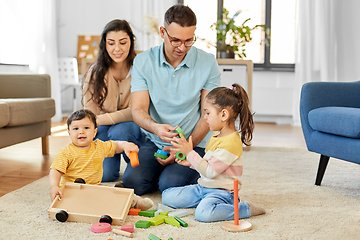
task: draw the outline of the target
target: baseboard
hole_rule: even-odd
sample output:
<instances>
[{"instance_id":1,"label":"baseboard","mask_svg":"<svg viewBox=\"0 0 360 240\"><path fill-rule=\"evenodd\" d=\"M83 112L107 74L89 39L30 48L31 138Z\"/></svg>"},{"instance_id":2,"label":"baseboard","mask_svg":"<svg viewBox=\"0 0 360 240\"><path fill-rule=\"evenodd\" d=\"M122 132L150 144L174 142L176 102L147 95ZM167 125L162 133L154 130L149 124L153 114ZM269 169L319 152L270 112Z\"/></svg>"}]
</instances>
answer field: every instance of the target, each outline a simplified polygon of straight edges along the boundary
<instances>
[{"instance_id":1,"label":"baseboard","mask_svg":"<svg viewBox=\"0 0 360 240\"><path fill-rule=\"evenodd\" d=\"M275 123L279 125L292 125L292 116L278 115L263 115L255 114L253 118L254 118L254 122L264 122Z\"/></svg>"}]
</instances>

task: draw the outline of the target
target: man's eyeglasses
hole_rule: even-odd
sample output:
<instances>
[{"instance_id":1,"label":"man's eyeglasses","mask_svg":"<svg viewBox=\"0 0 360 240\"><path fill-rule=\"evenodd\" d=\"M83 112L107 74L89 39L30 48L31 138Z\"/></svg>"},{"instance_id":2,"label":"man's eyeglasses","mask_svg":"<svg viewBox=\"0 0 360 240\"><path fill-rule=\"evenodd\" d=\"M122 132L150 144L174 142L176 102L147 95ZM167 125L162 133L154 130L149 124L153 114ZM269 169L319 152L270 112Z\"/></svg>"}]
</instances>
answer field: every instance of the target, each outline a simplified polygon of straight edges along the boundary
<instances>
[{"instance_id":1,"label":"man's eyeglasses","mask_svg":"<svg viewBox=\"0 0 360 240\"><path fill-rule=\"evenodd\" d=\"M184 41L180 40L175 38L175 39L169 35L166 29L167 28L164 28L167 35L169 39L172 46L174 47L178 47L182 45L183 42L186 47L190 47L194 44L196 40L196 36L194 34L194 37L190 39L188 39Z\"/></svg>"}]
</instances>

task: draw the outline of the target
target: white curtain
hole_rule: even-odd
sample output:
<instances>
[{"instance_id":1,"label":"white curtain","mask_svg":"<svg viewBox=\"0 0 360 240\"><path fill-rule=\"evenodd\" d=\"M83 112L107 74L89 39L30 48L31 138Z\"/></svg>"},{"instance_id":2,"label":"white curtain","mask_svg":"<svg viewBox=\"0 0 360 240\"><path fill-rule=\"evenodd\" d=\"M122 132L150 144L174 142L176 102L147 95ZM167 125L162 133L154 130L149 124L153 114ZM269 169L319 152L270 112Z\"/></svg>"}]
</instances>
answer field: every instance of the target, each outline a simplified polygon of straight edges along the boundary
<instances>
[{"instance_id":1,"label":"white curtain","mask_svg":"<svg viewBox=\"0 0 360 240\"><path fill-rule=\"evenodd\" d=\"M360 21L360 16L357 11L360 7L360 1L356 0L297 0L297 35L295 69L295 77L293 109L293 125L300 126L300 119L299 108L301 88L303 84L307 82L320 81L332 82L333 81L353 81L360 80L360 46L358 42L360 35L358 28Z\"/></svg>"},{"instance_id":2,"label":"white curtain","mask_svg":"<svg viewBox=\"0 0 360 240\"><path fill-rule=\"evenodd\" d=\"M56 21L55 0L0 0L1 11L0 22L0 29L2 33L0 40L1 61L5 63L28 64L31 70L36 73L45 73L50 75L51 79L51 88L52 98L55 99L56 107L56 114L52 120L55 121L62 121L60 87L57 61L58 57L57 48Z\"/></svg>"}]
</instances>

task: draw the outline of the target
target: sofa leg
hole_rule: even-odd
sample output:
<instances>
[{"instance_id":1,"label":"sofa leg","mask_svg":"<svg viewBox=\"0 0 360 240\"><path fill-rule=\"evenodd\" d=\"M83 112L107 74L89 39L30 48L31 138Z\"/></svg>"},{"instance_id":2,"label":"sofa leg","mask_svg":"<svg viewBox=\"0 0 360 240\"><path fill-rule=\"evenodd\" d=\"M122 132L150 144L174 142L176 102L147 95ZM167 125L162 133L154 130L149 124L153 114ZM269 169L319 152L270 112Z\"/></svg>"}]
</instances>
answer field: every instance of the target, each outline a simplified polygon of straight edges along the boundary
<instances>
[{"instance_id":1,"label":"sofa leg","mask_svg":"<svg viewBox=\"0 0 360 240\"><path fill-rule=\"evenodd\" d=\"M42 142L42 154L45 155L49 155L49 136L45 136L41 138Z\"/></svg>"},{"instance_id":2,"label":"sofa leg","mask_svg":"<svg viewBox=\"0 0 360 240\"><path fill-rule=\"evenodd\" d=\"M327 165L329 161L330 157L323 155L321 155L320 158L318 170L316 179L315 184L316 185L320 186L321 183L326 169Z\"/></svg>"}]
</instances>

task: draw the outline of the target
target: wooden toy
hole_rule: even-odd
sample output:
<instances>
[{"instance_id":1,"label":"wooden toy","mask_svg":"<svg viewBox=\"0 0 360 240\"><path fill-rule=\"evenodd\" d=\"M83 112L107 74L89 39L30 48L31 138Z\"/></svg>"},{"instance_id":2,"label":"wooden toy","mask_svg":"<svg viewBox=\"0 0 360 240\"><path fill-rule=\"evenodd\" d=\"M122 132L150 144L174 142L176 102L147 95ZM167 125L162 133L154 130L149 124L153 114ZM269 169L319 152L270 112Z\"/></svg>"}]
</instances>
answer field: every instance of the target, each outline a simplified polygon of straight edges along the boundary
<instances>
[{"instance_id":1,"label":"wooden toy","mask_svg":"<svg viewBox=\"0 0 360 240\"><path fill-rule=\"evenodd\" d=\"M111 225L108 223L94 223L91 227L91 231L95 233L103 233L111 231Z\"/></svg>"},{"instance_id":2,"label":"wooden toy","mask_svg":"<svg viewBox=\"0 0 360 240\"><path fill-rule=\"evenodd\" d=\"M124 223L132 201L134 193L134 189L119 188L97 185L93 185L73 183L65 183L61 188L61 190L64 195L61 199L58 195L54 200L48 210L48 215L50 219L56 219L62 222L69 221L75 222L96 223L100 220L105 221L112 221L112 224L117 225L123 225Z\"/></svg>"},{"instance_id":3,"label":"wooden toy","mask_svg":"<svg viewBox=\"0 0 360 240\"><path fill-rule=\"evenodd\" d=\"M184 136L184 138L186 138L185 134L181 128L179 127L178 126L175 130L175 133L176 131L179 135L178 137L180 138L180 134Z\"/></svg>"},{"instance_id":4,"label":"wooden toy","mask_svg":"<svg viewBox=\"0 0 360 240\"><path fill-rule=\"evenodd\" d=\"M148 239L153 240L161 240L161 239L154 235L150 233L148 236Z\"/></svg>"},{"instance_id":5,"label":"wooden toy","mask_svg":"<svg viewBox=\"0 0 360 240\"><path fill-rule=\"evenodd\" d=\"M181 226L186 227L189 225L184 221L178 217L176 216L174 217L176 221L177 220L180 224Z\"/></svg>"},{"instance_id":6,"label":"wooden toy","mask_svg":"<svg viewBox=\"0 0 360 240\"><path fill-rule=\"evenodd\" d=\"M135 223L135 227L138 228L147 228L151 226L151 222L147 221L139 220L139 221Z\"/></svg>"},{"instance_id":7,"label":"wooden toy","mask_svg":"<svg viewBox=\"0 0 360 240\"><path fill-rule=\"evenodd\" d=\"M176 154L176 158L180 160L180 161L185 160L186 156L186 155L181 152L177 152Z\"/></svg>"},{"instance_id":8,"label":"wooden toy","mask_svg":"<svg viewBox=\"0 0 360 240\"><path fill-rule=\"evenodd\" d=\"M252 224L248 222L243 220L239 220L238 198L238 180L236 179L234 179L234 221L226 221L222 223L221 228L228 231L235 232L240 232L247 231L251 230L252 226Z\"/></svg>"},{"instance_id":9,"label":"wooden toy","mask_svg":"<svg viewBox=\"0 0 360 240\"><path fill-rule=\"evenodd\" d=\"M140 209L130 208L128 215L139 215L139 212L142 210Z\"/></svg>"},{"instance_id":10,"label":"wooden toy","mask_svg":"<svg viewBox=\"0 0 360 240\"><path fill-rule=\"evenodd\" d=\"M137 152L130 152L129 154L131 166L134 168L138 166L139 166L139 161Z\"/></svg>"},{"instance_id":11,"label":"wooden toy","mask_svg":"<svg viewBox=\"0 0 360 240\"><path fill-rule=\"evenodd\" d=\"M172 212L173 211L175 211L175 209L167 206L160 203L159 203L157 207L156 206L156 210L160 210Z\"/></svg>"},{"instance_id":12,"label":"wooden toy","mask_svg":"<svg viewBox=\"0 0 360 240\"><path fill-rule=\"evenodd\" d=\"M156 216L161 215L159 214L164 211L160 210L157 210L154 214L154 216Z\"/></svg>"},{"instance_id":13,"label":"wooden toy","mask_svg":"<svg viewBox=\"0 0 360 240\"><path fill-rule=\"evenodd\" d=\"M178 227L180 227L180 223L173 217L167 217L164 219L165 223Z\"/></svg>"},{"instance_id":14,"label":"wooden toy","mask_svg":"<svg viewBox=\"0 0 360 240\"><path fill-rule=\"evenodd\" d=\"M86 184L85 180L81 178L77 178L74 182L75 183Z\"/></svg>"},{"instance_id":15,"label":"wooden toy","mask_svg":"<svg viewBox=\"0 0 360 240\"><path fill-rule=\"evenodd\" d=\"M154 153L154 157L158 157L162 159L167 159L168 157L168 155L169 153L165 151L163 151L160 149L158 149L157 152Z\"/></svg>"},{"instance_id":16,"label":"wooden toy","mask_svg":"<svg viewBox=\"0 0 360 240\"><path fill-rule=\"evenodd\" d=\"M164 219L168 217L163 215L159 215L157 216L156 216L147 220L148 221L152 222L151 223L151 225L156 226L162 223L164 223Z\"/></svg>"},{"instance_id":17,"label":"wooden toy","mask_svg":"<svg viewBox=\"0 0 360 240\"><path fill-rule=\"evenodd\" d=\"M134 225L122 225L121 228L122 231L132 232L130 233L134 232Z\"/></svg>"},{"instance_id":18,"label":"wooden toy","mask_svg":"<svg viewBox=\"0 0 360 240\"><path fill-rule=\"evenodd\" d=\"M154 217L154 215L157 210L148 210L144 211L140 211L138 215L140 216L153 217Z\"/></svg>"},{"instance_id":19,"label":"wooden toy","mask_svg":"<svg viewBox=\"0 0 360 240\"><path fill-rule=\"evenodd\" d=\"M161 211L159 214L161 215L168 216L169 212L170 211Z\"/></svg>"},{"instance_id":20,"label":"wooden toy","mask_svg":"<svg viewBox=\"0 0 360 240\"><path fill-rule=\"evenodd\" d=\"M131 238L133 238L133 233L117 229L113 229L112 232L117 234Z\"/></svg>"},{"instance_id":21,"label":"wooden toy","mask_svg":"<svg viewBox=\"0 0 360 240\"><path fill-rule=\"evenodd\" d=\"M169 213L168 216L174 217L176 216L180 218L181 217L187 216L188 214L189 213L185 210L180 210L178 211Z\"/></svg>"}]
</instances>

